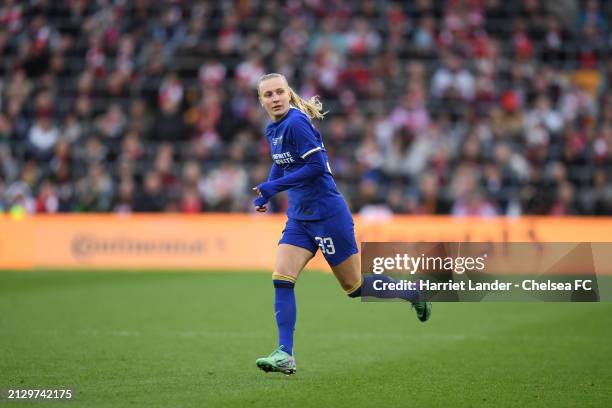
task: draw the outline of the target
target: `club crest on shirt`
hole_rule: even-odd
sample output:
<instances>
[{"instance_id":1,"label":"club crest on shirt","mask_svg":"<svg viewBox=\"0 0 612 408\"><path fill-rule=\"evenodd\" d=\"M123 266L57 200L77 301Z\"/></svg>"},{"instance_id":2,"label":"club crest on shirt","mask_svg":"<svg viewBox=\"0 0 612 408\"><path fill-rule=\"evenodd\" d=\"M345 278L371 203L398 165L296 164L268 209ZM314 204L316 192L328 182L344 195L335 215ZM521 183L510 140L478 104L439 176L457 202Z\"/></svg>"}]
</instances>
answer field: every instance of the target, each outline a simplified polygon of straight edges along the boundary
<instances>
[{"instance_id":1,"label":"club crest on shirt","mask_svg":"<svg viewBox=\"0 0 612 408\"><path fill-rule=\"evenodd\" d=\"M275 147L278 143L282 143L283 135L282 135L277 138L272 138L272 143Z\"/></svg>"}]
</instances>

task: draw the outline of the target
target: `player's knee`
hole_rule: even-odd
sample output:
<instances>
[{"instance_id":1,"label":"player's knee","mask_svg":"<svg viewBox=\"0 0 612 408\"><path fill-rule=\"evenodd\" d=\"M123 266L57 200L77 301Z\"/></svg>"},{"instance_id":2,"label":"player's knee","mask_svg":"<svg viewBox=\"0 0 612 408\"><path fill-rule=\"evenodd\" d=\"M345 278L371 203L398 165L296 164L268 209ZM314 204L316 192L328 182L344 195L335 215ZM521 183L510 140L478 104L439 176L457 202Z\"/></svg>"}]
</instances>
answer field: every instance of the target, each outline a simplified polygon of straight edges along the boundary
<instances>
[{"instance_id":1,"label":"player's knee","mask_svg":"<svg viewBox=\"0 0 612 408\"><path fill-rule=\"evenodd\" d=\"M277 267L272 274L272 279L275 280L286 281L290 282L295 283L297 279L296 273L290 270L291 269L278 268Z\"/></svg>"}]
</instances>

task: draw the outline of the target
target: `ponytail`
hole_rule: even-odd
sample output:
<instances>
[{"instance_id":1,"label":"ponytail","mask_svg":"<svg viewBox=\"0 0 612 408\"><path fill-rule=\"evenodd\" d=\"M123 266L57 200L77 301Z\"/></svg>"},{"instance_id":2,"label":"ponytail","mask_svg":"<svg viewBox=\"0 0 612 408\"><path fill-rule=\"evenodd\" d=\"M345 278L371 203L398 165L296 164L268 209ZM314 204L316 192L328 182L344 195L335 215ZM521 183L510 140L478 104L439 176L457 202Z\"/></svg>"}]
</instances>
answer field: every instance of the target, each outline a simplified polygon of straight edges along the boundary
<instances>
[{"instance_id":1,"label":"ponytail","mask_svg":"<svg viewBox=\"0 0 612 408\"><path fill-rule=\"evenodd\" d=\"M322 120L328 112L322 112L323 109L322 104L318 96L316 95L311 98L307 101L302 98L289 86L290 99L290 103L298 109L305 113L311 119L315 119Z\"/></svg>"},{"instance_id":2,"label":"ponytail","mask_svg":"<svg viewBox=\"0 0 612 408\"><path fill-rule=\"evenodd\" d=\"M290 97L290 104L304 113L311 119L315 119L322 120L328 112L323 112L322 104L318 96L314 96L308 101L302 98L290 87L289 87L286 79L283 74L274 73L270 73L262 76L258 81L257 86L259 92L259 86L261 82L273 78L283 78L283 79L287 85Z\"/></svg>"}]
</instances>

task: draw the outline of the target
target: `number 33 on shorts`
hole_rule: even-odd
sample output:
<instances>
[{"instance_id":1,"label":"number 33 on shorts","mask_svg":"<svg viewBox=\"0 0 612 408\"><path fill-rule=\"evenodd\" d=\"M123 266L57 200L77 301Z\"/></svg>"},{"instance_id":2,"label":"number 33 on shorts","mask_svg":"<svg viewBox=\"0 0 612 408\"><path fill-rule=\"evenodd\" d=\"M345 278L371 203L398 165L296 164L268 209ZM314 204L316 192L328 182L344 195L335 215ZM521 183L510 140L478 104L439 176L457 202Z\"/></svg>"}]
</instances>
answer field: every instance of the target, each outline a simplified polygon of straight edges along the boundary
<instances>
[{"instance_id":1,"label":"number 33 on shorts","mask_svg":"<svg viewBox=\"0 0 612 408\"><path fill-rule=\"evenodd\" d=\"M315 236L317 237L314 237L318 244L323 254L331 255L335 254L335 249L333 241L331 237L321 237Z\"/></svg>"}]
</instances>

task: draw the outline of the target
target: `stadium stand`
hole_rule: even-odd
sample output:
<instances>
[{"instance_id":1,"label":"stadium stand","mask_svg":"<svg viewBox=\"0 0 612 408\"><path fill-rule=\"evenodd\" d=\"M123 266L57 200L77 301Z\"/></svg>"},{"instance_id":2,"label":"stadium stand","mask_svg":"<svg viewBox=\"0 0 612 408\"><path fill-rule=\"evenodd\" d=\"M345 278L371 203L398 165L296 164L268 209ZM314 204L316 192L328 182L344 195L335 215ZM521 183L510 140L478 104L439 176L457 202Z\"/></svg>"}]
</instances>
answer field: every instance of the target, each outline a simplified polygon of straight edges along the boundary
<instances>
[{"instance_id":1,"label":"stadium stand","mask_svg":"<svg viewBox=\"0 0 612 408\"><path fill-rule=\"evenodd\" d=\"M366 215L404 214L501 215L612 215L612 65L612 2L559 0L465 0L397 2L377 0L199 1L5 0L0 2L0 212L22 209L30 213L79 212L252 212L252 187L266 178L271 159L262 132L267 119L257 100L255 86L260 75L271 71L283 73L303 97L320 94L329 117L316 125L322 132L337 182L354 212ZM283 211L286 204L281 196L273 202L274 211Z\"/></svg>"}]
</instances>

